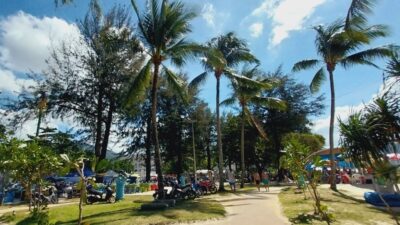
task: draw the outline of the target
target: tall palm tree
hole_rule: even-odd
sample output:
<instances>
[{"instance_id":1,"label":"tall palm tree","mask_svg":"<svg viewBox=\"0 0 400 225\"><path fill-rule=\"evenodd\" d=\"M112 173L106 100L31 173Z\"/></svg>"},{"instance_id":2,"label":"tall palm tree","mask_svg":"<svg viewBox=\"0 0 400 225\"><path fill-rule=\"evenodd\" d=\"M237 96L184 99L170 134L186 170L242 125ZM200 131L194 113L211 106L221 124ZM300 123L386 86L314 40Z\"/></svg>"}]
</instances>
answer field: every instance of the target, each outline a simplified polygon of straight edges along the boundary
<instances>
[{"instance_id":1,"label":"tall palm tree","mask_svg":"<svg viewBox=\"0 0 400 225\"><path fill-rule=\"evenodd\" d=\"M232 31L228 33L214 38L205 44L206 50L202 54L203 59L202 62L206 72L199 75L191 82L191 86L196 86L204 81L209 73L214 73L216 80L216 109L217 141L217 145L219 156L219 161L218 165L219 169L219 190L224 191L223 165L224 166L221 135L220 114L219 105L220 107L220 80L223 74L229 78L235 78L244 80L244 82L248 81L249 79L234 74L231 69L241 63L246 63L259 62L250 52L244 40L239 39Z\"/></svg>"},{"instance_id":2,"label":"tall palm tree","mask_svg":"<svg viewBox=\"0 0 400 225\"><path fill-rule=\"evenodd\" d=\"M163 190L163 177L161 167L160 151L157 127L157 92L160 75L164 75L167 81L181 97L185 98L185 92L183 88L184 82L162 63L168 59L173 65L182 66L194 50L199 49L196 44L188 42L183 38L191 31L189 22L196 16L194 12L186 8L184 4L178 1L170 2L163 0L160 5L158 0L149 0L147 6L147 10L141 14L135 0L131 0L132 5L138 20L138 26L142 40L148 56L148 61L139 73L131 85L129 93L129 102L134 102L140 100L143 96L147 88L151 85L151 116L152 142L155 153L154 161L158 178L158 184L159 190Z\"/></svg>"},{"instance_id":3,"label":"tall palm tree","mask_svg":"<svg viewBox=\"0 0 400 225\"><path fill-rule=\"evenodd\" d=\"M331 103L330 117L329 138L330 159L332 167L331 174L331 189L336 190L335 173L336 167L334 163L334 156L333 152L334 144L333 137L335 114L335 101L334 72L338 64L346 69L354 65L368 65L378 67L372 63L373 59L385 57L391 54L390 46L377 47L359 51L358 50L365 45L367 45L376 38L387 36L387 31L384 26L378 25L367 27L360 27L353 29L350 33L345 30L345 22L342 20L338 20L333 23L325 27L320 25L313 28L317 33L315 42L317 53L321 58L319 59L304 60L296 63L291 71L296 72L301 70L310 69L322 65L316 73L311 81L310 88L312 92L317 92L321 84L326 78L324 66L325 66L329 76Z\"/></svg>"},{"instance_id":4,"label":"tall palm tree","mask_svg":"<svg viewBox=\"0 0 400 225\"><path fill-rule=\"evenodd\" d=\"M241 182L240 187L243 188L244 186L245 169L244 150L244 143L245 129L244 129L246 121L250 122L250 124L255 126L262 138L266 139L267 136L264 130L257 120L254 117L249 109L249 105L253 104L258 105L282 109L286 106L283 101L279 99L271 97L262 97L261 92L266 89L269 89L275 86L275 82L261 79L262 72L258 70L256 65L256 67L249 69L246 67L242 70L240 74L245 77L254 80L254 82L248 82L244 83L236 79L232 80L232 85L233 91L232 95L221 103L221 105L229 105L238 104L240 105L241 123L241 146L240 150L241 154Z\"/></svg>"}]
</instances>

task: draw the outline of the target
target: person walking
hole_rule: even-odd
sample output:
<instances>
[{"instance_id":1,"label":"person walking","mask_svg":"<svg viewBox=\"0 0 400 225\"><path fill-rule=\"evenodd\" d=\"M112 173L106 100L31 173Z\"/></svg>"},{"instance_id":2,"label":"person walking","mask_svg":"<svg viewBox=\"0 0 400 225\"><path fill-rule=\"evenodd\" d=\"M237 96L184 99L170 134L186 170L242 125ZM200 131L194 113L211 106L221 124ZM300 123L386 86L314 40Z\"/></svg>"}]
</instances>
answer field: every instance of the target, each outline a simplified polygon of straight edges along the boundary
<instances>
[{"instance_id":1,"label":"person walking","mask_svg":"<svg viewBox=\"0 0 400 225\"><path fill-rule=\"evenodd\" d=\"M267 192L269 192L269 176L267 171L263 171L262 176L262 180L264 187Z\"/></svg>"},{"instance_id":2,"label":"person walking","mask_svg":"<svg viewBox=\"0 0 400 225\"><path fill-rule=\"evenodd\" d=\"M230 168L227 172L228 182L232 191L235 192L236 190L236 180L234 174L234 173Z\"/></svg>"},{"instance_id":3,"label":"person walking","mask_svg":"<svg viewBox=\"0 0 400 225\"><path fill-rule=\"evenodd\" d=\"M256 171L254 171L253 176L254 181L256 186L258 190L259 192L260 190L260 176L258 172Z\"/></svg>"}]
</instances>

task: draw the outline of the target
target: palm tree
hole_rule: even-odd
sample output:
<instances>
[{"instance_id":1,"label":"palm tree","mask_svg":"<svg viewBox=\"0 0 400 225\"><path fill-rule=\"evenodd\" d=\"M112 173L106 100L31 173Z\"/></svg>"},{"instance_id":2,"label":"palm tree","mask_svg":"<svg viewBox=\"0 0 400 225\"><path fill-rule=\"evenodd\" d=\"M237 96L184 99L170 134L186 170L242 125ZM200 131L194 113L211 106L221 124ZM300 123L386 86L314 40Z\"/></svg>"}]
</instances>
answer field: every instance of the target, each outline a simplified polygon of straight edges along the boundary
<instances>
[{"instance_id":1,"label":"palm tree","mask_svg":"<svg viewBox=\"0 0 400 225\"><path fill-rule=\"evenodd\" d=\"M241 182L240 187L243 188L244 186L245 169L244 150L244 136L245 131L244 129L246 121L249 121L258 131L262 138L266 139L267 135L262 127L252 114L249 109L250 104L260 105L269 107L280 108L284 108L285 106L284 102L279 99L271 97L261 97L260 95L263 90L272 88L275 85L274 82L269 81L260 79L262 74L261 70L258 70L256 65L256 67L249 69L245 67L240 74L245 77L250 79L259 78L253 82L248 82L244 83L236 79L232 80L232 84L233 90L232 96L221 102L221 105L231 105L239 103L241 112L241 146L240 150L241 154Z\"/></svg>"},{"instance_id":2,"label":"palm tree","mask_svg":"<svg viewBox=\"0 0 400 225\"><path fill-rule=\"evenodd\" d=\"M244 40L238 39L232 31L228 33L212 39L206 43L206 50L202 54L203 59L202 62L206 70L206 72L199 75L191 82L191 86L196 86L204 81L208 74L207 72L214 73L216 80L216 112L217 134L217 146L219 154L219 161L218 165L219 169L219 190L224 192L224 185L223 168L224 164L221 137L220 113L219 109L220 103L219 99L220 93L220 80L223 74L229 78L235 78L243 80L245 82L249 80L249 79L234 74L231 70L231 68L236 66L241 63L246 62L250 63L258 61L250 52Z\"/></svg>"},{"instance_id":3,"label":"palm tree","mask_svg":"<svg viewBox=\"0 0 400 225\"><path fill-rule=\"evenodd\" d=\"M140 13L135 0L131 0L132 5L138 20L138 26L142 40L148 56L148 60L135 79L130 87L129 96L129 103L135 102L140 100L151 83L151 126L152 142L155 153L155 165L158 178L158 186L159 190L163 190L163 179L161 167L160 151L157 127L157 117L156 113L157 107L157 92L160 75L164 75L167 81L181 97L185 98L185 92L182 87L184 82L163 64L164 60L169 60L173 64L181 67L194 50L199 49L197 45L186 41L183 37L191 31L189 21L196 17L195 13L185 7L183 3L177 1L170 3L166 0L163 0L160 5L158 0L148 0L147 9L144 13ZM151 68L153 65L153 72Z\"/></svg>"},{"instance_id":4,"label":"palm tree","mask_svg":"<svg viewBox=\"0 0 400 225\"><path fill-rule=\"evenodd\" d=\"M396 85L397 83L400 84L400 58L397 51L393 51L392 55L386 66L385 73L386 71L386 77L385 75L384 79L390 79L390 85L389 83L390 88Z\"/></svg>"},{"instance_id":5,"label":"palm tree","mask_svg":"<svg viewBox=\"0 0 400 225\"><path fill-rule=\"evenodd\" d=\"M331 189L336 190L336 185L334 177L336 168L335 168L333 151L334 145L333 137L335 113L335 99L334 76L334 72L337 65L341 65L346 69L356 64L378 67L372 63L373 59L386 57L391 54L390 46L385 46L372 48L360 51L357 51L364 45L366 45L376 38L386 36L387 32L384 26L378 25L364 28L360 27L356 30L355 29L348 33L345 29L345 21L339 20L325 27L320 25L313 28L317 33L315 42L317 53L321 58L320 59L304 60L296 63L292 70L293 72L313 68L321 64L325 66L329 76L331 103L329 137L329 145L331 158L330 158L332 167L331 174ZM324 67L322 65L312 79L310 86L311 91L314 92L318 91L322 83L326 78Z\"/></svg>"}]
</instances>

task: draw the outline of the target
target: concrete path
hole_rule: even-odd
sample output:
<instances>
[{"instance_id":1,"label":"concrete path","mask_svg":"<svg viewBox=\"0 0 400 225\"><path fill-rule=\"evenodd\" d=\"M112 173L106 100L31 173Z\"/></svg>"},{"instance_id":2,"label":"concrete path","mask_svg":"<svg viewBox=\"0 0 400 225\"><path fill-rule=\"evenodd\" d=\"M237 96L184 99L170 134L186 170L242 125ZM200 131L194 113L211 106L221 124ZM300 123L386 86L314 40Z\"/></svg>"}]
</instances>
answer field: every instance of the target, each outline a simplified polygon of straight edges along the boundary
<instances>
[{"instance_id":1,"label":"concrete path","mask_svg":"<svg viewBox=\"0 0 400 225\"><path fill-rule=\"evenodd\" d=\"M261 191L260 193L256 190L244 193L234 194L227 196L222 196L214 195L214 199L221 203L225 208L227 214L225 218L220 220L200 221L201 222L190 223L187 225L248 225L252 224L273 225L283 225L290 224L286 217L284 217L279 203L278 194L283 187L271 187L269 192Z\"/></svg>"}]
</instances>

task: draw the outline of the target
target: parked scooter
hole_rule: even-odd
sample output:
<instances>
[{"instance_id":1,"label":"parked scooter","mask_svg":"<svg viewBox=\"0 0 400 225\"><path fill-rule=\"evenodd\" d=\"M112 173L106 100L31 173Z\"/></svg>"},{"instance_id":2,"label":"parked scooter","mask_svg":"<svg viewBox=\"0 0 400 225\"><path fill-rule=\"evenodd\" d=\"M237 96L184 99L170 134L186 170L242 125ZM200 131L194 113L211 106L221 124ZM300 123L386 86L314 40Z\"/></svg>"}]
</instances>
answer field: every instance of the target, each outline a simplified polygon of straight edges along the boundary
<instances>
[{"instance_id":1,"label":"parked scooter","mask_svg":"<svg viewBox=\"0 0 400 225\"><path fill-rule=\"evenodd\" d=\"M196 193L196 197L198 198L203 195L204 195L203 189L201 187L198 183L192 183L192 188L195 192Z\"/></svg>"},{"instance_id":2,"label":"parked scooter","mask_svg":"<svg viewBox=\"0 0 400 225\"><path fill-rule=\"evenodd\" d=\"M173 181L165 181L164 184L164 190L156 190L152 197L155 199L182 199L182 194L181 190L177 188Z\"/></svg>"},{"instance_id":3,"label":"parked scooter","mask_svg":"<svg viewBox=\"0 0 400 225\"><path fill-rule=\"evenodd\" d=\"M47 207L48 204L57 204L58 202L58 198L55 187L52 186L48 188L48 191L49 195L44 195L43 192L39 193L40 192L36 192L32 193L31 204L31 205L35 205L45 207Z\"/></svg>"},{"instance_id":4,"label":"parked scooter","mask_svg":"<svg viewBox=\"0 0 400 225\"><path fill-rule=\"evenodd\" d=\"M182 192L182 196L184 199L188 199L192 200L196 198L196 193L193 189L191 184L188 184L184 186L179 186L177 185L179 184L174 184L178 186L177 187Z\"/></svg>"},{"instance_id":5,"label":"parked scooter","mask_svg":"<svg viewBox=\"0 0 400 225\"><path fill-rule=\"evenodd\" d=\"M209 180L203 180L198 183L201 188L203 193L206 194L215 194L217 192L217 188L214 182L213 182Z\"/></svg>"},{"instance_id":6,"label":"parked scooter","mask_svg":"<svg viewBox=\"0 0 400 225\"><path fill-rule=\"evenodd\" d=\"M105 189L105 192L99 191L93 188L94 187L90 184L86 187L88 195L87 196L87 202L88 204L92 204L96 202L100 202L115 203L116 199L115 201L114 191L111 189L110 185L107 185ZM105 194L105 196L103 199L103 194Z\"/></svg>"},{"instance_id":7,"label":"parked scooter","mask_svg":"<svg viewBox=\"0 0 400 225\"><path fill-rule=\"evenodd\" d=\"M185 199L191 199L191 200L196 198L196 192L193 190L191 185L190 184L180 187L176 182L172 181L167 181L169 182L165 182L165 186L166 186L163 191L157 190L153 195L154 199L178 199L176 200ZM163 196L160 195L162 194Z\"/></svg>"}]
</instances>

